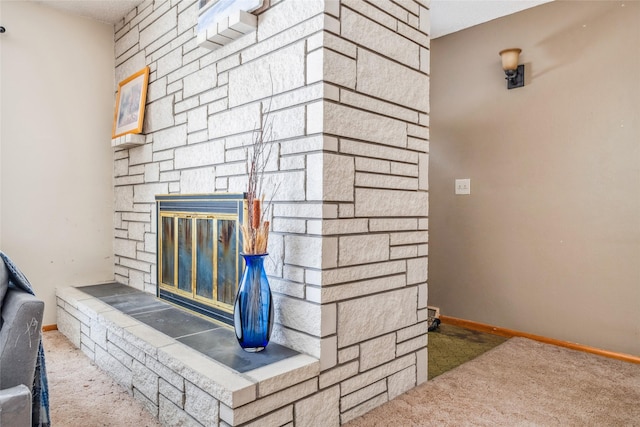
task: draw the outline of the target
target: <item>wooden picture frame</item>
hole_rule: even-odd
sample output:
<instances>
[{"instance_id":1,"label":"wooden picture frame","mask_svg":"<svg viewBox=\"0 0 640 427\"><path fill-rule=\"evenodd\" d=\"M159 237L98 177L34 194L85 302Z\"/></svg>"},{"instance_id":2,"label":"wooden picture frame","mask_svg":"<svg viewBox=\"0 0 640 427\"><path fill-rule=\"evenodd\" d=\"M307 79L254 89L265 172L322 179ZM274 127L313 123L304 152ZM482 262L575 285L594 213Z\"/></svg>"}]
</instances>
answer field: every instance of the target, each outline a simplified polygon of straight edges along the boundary
<instances>
[{"instance_id":1,"label":"wooden picture frame","mask_svg":"<svg viewBox=\"0 0 640 427\"><path fill-rule=\"evenodd\" d=\"M148 82L149 78L149 67L145 67L119 83L113 122L112 139L130 133L137 134L142 132Z\"/></svg>"}]
</instances>

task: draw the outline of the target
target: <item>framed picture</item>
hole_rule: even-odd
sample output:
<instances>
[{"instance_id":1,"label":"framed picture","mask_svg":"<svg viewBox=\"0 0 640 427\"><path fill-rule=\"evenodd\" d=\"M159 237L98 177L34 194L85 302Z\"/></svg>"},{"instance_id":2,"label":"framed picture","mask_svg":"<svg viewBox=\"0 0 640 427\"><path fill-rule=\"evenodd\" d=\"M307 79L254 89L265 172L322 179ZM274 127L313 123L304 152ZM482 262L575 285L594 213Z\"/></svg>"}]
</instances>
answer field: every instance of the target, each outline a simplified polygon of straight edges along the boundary
<instances>
[{"instance_id":1,"label":"framed picture","mask_svg":"<svg viewBox=\"0 0 640 427\"><path fill-rule=\"evenodd\" d=\"M115 108L112 138L116 138L125 134L134 133L141 133L143 125L144 113L149 75L149 67L146 67L119 83Z\"/></svg>"}]
</instances>

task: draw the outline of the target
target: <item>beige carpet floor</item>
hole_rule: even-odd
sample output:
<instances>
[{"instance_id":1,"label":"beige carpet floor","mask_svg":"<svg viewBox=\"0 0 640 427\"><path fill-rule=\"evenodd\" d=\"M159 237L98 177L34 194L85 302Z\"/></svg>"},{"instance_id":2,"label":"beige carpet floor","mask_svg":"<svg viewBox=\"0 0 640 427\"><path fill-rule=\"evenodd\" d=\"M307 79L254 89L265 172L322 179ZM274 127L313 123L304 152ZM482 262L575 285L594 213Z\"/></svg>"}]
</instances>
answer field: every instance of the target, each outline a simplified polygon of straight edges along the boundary
<instances>
[{"instance_id":1,"label":"beige carpet floor","mask_svg":"<svg viewBox=\"0 0 640 427\"><path fill-rule=\"evenodd\" d=\"M347 427L380 426L593 426L640 426L640 365L616 360L545 344L523 338L513 338L475 359L449 371L348 423Z\"/></svg>"},{"instance_id":2,"label":"beige carpet floor","mask_svg":"<svg viewBox=\"0 0 640 427\"><path fill-rule=\"evenodd\" d=\"M522 338L514 338L473 360L441 375L360 417L350 422L347 427L392 426L640 426L640 365L615 360L544 344ZM160 425L136 400L94 365L58 331L44 333L44 342L50 391L52 426L119 426L154 427Z\"/></svg>"},{"instance_id":3,"label":"beige carpet floor","mask_svg":"<svg viewBox=\"0 0 640 427\"><path fill-rule=\"evenodd\" d=\"M95 365L63 335L56 330L43 333L43 340L50 398L50 414L52 427L96 427L100 426L119 427L153 427L160 426L159 422L136 400L121 386Z\"/></svg>"}]
</instances>

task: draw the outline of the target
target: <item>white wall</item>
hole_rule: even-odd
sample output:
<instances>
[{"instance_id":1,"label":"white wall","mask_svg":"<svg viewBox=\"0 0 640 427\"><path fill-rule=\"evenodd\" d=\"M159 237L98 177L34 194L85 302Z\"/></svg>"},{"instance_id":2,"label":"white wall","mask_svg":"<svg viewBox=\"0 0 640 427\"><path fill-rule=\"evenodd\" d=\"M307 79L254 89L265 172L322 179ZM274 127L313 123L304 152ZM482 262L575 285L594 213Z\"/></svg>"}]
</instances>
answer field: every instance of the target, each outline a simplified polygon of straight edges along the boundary
<instances>
[{"instance_id":1,"label":"white wall","mask_svg":"<svg viewBox=\"0 0 640 427\"><path fill-rule=\"evenodd\" d=\"M110 140L114 100L113 27L87 19L66 14L33 2L4 2L0 3L2 23L8 30L0 38L1 71L0 182L0 248L15 261L31 282L37 295L45 301L44 325L55 324L55 288L113 280L112 237L112 212L113 208L112 167L113 155Z\"/></svg>"}]
</instances>

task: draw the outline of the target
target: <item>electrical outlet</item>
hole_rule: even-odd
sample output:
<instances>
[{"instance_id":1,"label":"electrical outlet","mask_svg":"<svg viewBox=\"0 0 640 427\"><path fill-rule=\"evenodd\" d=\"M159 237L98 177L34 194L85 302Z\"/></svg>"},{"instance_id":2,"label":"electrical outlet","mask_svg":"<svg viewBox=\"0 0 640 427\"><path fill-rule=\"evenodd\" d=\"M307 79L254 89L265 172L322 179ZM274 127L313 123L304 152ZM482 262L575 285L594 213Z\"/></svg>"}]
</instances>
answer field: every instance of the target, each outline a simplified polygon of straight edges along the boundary
<instances>
[{"instance_id":1,"label":"electrical outlet","mask_svg":"<svg viewBox=\"0 0 640 427\"><path fill-rule=\"evenodd\" d=\"M455 182L455 194L458 195L467 195L471 194L470 181L470 179L456 179Z\"/></svg>"}]
</instances>

